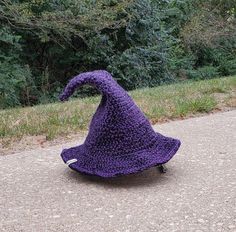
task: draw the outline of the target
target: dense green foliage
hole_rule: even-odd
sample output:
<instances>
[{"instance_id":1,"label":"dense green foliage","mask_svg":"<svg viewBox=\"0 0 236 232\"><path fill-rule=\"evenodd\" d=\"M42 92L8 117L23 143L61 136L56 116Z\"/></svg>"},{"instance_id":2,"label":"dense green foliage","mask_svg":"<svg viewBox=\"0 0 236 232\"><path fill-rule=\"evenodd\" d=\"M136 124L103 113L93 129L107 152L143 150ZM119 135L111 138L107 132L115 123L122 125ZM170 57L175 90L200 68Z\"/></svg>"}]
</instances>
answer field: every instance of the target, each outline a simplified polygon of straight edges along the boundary
<instances>
[{"instance_id":1,"label":"dense green foliage","mask_svg":"<svg viewBox=\"0 0 236 232\"><path fill-rule=\"evenodd\" d=\"M236 0L133 0L53 0L1 0L0 6L0 108L4 108L19 105L31 105L55 100L58 94L69 79L80 72L98 69L106 69L112 73L120 84L127 89L132 89L144 86L155 86L163 83L178 81L184 79L206 79L218 76L236 74ZM84 94L92 93L92 88L84 88Z\"/></svg>"}]
</instances>

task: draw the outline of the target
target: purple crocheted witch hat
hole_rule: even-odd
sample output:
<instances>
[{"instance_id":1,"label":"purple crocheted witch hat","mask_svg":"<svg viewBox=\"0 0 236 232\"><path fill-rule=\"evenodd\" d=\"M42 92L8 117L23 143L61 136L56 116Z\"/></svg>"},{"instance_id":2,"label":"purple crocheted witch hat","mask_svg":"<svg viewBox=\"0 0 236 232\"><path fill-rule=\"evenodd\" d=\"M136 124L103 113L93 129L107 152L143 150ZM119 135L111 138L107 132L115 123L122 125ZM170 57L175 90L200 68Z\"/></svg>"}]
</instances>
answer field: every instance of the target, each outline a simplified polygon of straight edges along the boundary
<instances>
[{"instance_id":1,"label":"purple crocheted witch hat","mask_svg":"<svg viewBox=\"0 0 236 232\"><path fill-rule=\"evenodd\" d=\"M87 84L94 86L102 93L102 99L91 121L88 135L84 143L78 146L63 150L61 156L64 162L68 164L71 169L88 174L96 175L104 177L110 177L138 172L153 166L160 164L164 164L172 158L179 148L181 143L178 139L167 137L153 130L148 120L134 102L128 94L112 77L107 71L99 70L97 71L82 73L72 79L66 87L64 91L60 96L60 100L65 101L72 95L76 88L82 85Z\"/></svg>"}]
</instances>

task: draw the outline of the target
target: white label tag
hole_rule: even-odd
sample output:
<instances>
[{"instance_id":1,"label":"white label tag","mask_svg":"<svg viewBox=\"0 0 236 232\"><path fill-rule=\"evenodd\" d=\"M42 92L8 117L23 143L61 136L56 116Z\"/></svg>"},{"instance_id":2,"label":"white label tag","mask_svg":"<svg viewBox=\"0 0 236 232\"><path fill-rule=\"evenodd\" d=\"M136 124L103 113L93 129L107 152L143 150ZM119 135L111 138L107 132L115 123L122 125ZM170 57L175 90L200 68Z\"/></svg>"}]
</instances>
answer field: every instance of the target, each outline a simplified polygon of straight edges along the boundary
<instances>
[{"instance_id":1,"label":"white label tag","mask_svg":"<svg viewBox=\"0 0 236 232\"><path fill-rule=\"evenodd\" d=\"M72 164L73 163L77 162L77 159L73 159L69 160L65 163L68 165Z\"/></svg>"}]
</instances>

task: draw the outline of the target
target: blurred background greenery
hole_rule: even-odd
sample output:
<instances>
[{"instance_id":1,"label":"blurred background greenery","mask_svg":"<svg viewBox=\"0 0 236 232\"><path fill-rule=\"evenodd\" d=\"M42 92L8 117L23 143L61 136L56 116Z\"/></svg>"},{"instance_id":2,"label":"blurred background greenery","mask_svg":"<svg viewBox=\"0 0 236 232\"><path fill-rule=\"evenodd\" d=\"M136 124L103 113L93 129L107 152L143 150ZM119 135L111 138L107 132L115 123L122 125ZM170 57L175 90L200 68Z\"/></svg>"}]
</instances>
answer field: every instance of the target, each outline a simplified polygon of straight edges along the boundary
<instances>
[{"instance_id":1,"label":"blurred background greenery","mask_svg":"<svg viewBox=\"0 0 236 232\"><path fill-rule=\"evenodd\" d=\"M71 77L81 72L99 69L105 69L111 72L120 84L127 90L145 87L152 87L168 83L178 82L186 79L199 80L236 74L236 0L99 0L0 0L0 109L18 106L26 106L56 101L59 93ZM87 96L95 93L91 88L86 87L79 93Z\"/></svg>"}]
</instances>

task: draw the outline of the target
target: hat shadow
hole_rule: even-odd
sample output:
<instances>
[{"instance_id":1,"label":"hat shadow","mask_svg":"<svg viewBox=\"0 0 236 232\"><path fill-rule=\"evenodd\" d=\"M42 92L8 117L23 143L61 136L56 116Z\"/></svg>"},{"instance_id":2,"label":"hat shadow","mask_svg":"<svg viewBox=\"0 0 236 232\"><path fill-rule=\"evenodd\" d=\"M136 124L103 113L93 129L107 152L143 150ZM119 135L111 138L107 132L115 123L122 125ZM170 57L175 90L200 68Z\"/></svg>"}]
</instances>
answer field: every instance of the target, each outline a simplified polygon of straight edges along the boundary
<instances>
[{"instance_id":1,"label":"hat shadow","mask_svg":"<svg viewBox=\"0 0 236 232\"><path fill-rule=\"evenodd\" d=\"M80 184L93 185L97 185L105 187L114 188L125 188L146 187L154 185L160 185L160 186L170 182L173 178L173 173L175 173L175 169L173 166L169 168L168 169L167 173L160 173L158 169L155 167L150 168L141 172L136 173L132 174L108 178L103 178L98 176L88 175L74 171L70 169L67 169L65 174L69 180L71 180L79 183Z\"/></svg>"}]
</instances>

